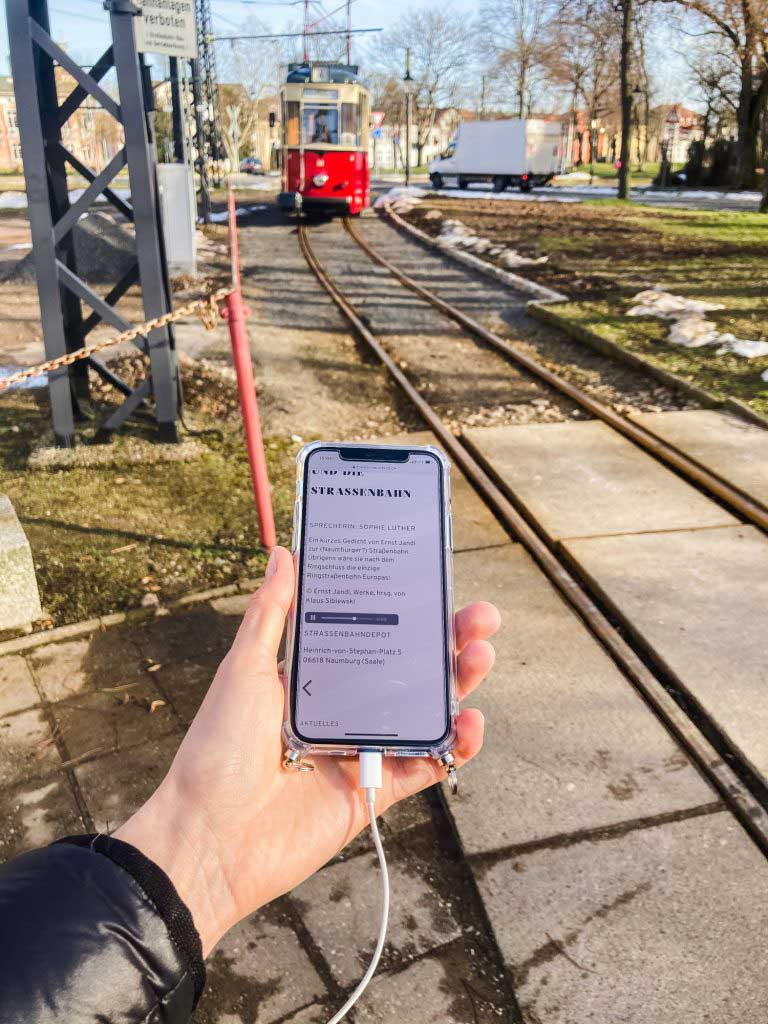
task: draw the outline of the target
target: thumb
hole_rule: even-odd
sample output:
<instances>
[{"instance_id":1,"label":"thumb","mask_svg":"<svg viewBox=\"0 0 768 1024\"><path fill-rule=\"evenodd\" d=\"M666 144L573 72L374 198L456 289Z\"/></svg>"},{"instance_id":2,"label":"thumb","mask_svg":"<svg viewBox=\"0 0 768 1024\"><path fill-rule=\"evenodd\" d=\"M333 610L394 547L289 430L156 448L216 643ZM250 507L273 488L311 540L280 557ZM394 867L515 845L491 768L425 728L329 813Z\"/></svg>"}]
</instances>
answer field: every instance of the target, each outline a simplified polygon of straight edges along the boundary
<instances>
[{"instance_id":1,"label":"thumb","mask_svg":"<svg viewBox=\"0 0 768 1024\"><path fill-rule=\"evenodd\" d=\"M294 598L295 580L294 563L291 555L285 548L277 547L272 551L262 585L253 597L239 628L232 652L237 660L246 662L251 671L270 671L275 669L278 650L286 618Z\"/></svg>"}]
</instances>

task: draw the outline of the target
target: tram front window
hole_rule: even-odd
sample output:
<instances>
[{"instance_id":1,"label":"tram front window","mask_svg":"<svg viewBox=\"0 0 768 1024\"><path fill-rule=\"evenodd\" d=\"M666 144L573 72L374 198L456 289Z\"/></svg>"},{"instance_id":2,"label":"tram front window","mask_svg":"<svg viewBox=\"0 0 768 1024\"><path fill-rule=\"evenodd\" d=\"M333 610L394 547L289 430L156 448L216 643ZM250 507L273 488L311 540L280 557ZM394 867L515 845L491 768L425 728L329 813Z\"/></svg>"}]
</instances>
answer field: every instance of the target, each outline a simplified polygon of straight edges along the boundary
<instances>
[{"instance_id":1,"label":"tram front window","mask_svg":"<svg viewBox=\"0 0 768 1024\"><path fill-rule=\"evenodd\" d=\"M341 108L341 141L342 145L357 147L361 146L360 128L361 122L360 111L360 107L358 103L342 103Z\"/></svg>"},{"instance_id":2,"label":"tram front window","mask_svg":"<svg viewBox=\"0 0 768 1024\"><path fill-rule=\"evenodd\" d=\"M336 106L305 105L303 109L303 145L320 144L338 144L338 110Z\"/></svg>"}]
</instances>

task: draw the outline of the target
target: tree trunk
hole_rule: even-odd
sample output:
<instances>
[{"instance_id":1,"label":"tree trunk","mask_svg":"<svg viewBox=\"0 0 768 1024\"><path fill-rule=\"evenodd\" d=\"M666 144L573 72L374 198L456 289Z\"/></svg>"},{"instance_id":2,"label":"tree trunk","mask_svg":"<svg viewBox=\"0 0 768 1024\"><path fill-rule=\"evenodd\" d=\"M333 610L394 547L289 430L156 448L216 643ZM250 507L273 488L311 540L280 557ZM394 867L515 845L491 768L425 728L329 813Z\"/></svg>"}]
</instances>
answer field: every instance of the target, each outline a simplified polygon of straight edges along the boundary
<instances>
[{"instance_id":1,"label":"tree trunk","mask_svg":"<svg viewBox=\"0 0 768 1024\"><path fill-rule=\"evenodd\" d=\"M751 137L753 90L753 78L750 47L746 47L747 52L742 59L740 81L740 88L737 112L737 135L733 159L729 168L727 185L737 188L748 187L754 177L754 153L756 140Z\"/></svg>"},{"instance_id":2,"label":"tree trunk","mask_svg":"<svg viewBox=\"0 0 768 1024\"><path fill-rule=\"evenodd\" d=\"M517 115L521 120L524 116L525 95L526 83L526 71L522 64L521 65L518 76L518 110Z\"/></svg>"},{"instance_id":3,"label":"tree trunk","mask_svg":"<svg viewBox=\"0 0 768 1024\"><path fill-rule=\"evenodd\" d=\"M630 82L631 38L632 10L632 0L622 0L621 8L622 20L620 83L621 95L621 136L618 198L622 200L629 200L630 170L629 164L632 104L632 94Z\"/></svg>"}]
</instances>

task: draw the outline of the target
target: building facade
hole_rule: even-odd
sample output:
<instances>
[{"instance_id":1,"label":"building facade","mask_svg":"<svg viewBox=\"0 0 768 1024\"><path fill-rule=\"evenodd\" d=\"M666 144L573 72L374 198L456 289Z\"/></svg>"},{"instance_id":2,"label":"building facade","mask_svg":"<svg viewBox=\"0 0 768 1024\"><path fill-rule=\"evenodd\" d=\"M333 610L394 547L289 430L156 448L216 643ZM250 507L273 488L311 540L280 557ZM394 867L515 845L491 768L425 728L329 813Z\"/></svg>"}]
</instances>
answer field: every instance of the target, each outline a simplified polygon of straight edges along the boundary
<instances>
[{"instance_id":1,"label":"building facade","mask_svg":"<svg viewBox=\"0 0 768 1024\"><path fill-rule=\"evenodd\" d=\"M104 110L94 102L89 101L81 105L62 128L62 144L86 165L97 171L104 167L123 145L122 127ZM17 117L16 99L11 76L0 76L0 172L23 172L23 163ZM61 103L77 84L62 68L56 67L57 92Z\"/></svg>"}]
</instances>

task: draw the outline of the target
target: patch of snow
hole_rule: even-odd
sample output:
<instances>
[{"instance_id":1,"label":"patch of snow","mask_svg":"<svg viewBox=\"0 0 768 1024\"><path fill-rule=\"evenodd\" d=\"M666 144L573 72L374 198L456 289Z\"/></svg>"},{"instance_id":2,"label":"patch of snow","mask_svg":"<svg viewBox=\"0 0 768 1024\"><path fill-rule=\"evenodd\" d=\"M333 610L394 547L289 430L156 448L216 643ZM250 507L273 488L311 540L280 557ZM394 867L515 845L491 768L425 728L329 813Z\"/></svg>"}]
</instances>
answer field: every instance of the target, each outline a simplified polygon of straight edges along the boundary
<instances>
[{"instance_id":1,"label":"patch of snow","mask_svg":"<svg viewBox=\"0 0 768 1024\"><path fill-rule=\"evenodd\" d=\"M269 208L264 204L258 204L241 207L236 207L235 214L238 217L264 210ZM210 221L213 223L226 223L228 219L228 210L210 213Z\"/></svg>"},{"instance_id":2,"label":"patch of snow","mask_svg":"<svg viewBox=\"0 0 768 1024\"><path fill-rule=\"evenodd\" d=\"M575 203L583 201L569 194L569 189L565 188L551 189L544 191L534 190L528 193L512 192L504 192L498 193L484 189L452 189L436 193L427 187L426 191L441 195L445 194L447 198L465 198L498 201L539 202L554 202Z\"/></svg>"},{"instance_id":3,"label":"patch of snow","mask_svg":"<svg viewBox=\"0 0 768 1024\"><path fill-rule=\"evenodd\" d=\"M579 203L584 199L566 194L569 189L559 189L535 190L529 193L510 192L496 193L482 186L478 188L435 190L429 184L408 187L397 186L382 194L374 203L375 208L391 203L396 212L406 212L409 207L404 205L402 209L395 205L396 202L410 203L414 207L426 197L432 195L443 196L448 199L463 198L498 201Z\"/></svg>"},{"instance_id":4,"label":"patch of snow","mask_svg":"<svg viewBox=\"0 0 768 1024\"><path fill-rule=\"evenodd\" d=\"M589 182L590 176L587 172L579 171L573 171L562 174L555 175L555 181L585 181Z\"/></svg>"},{"instance_id":5,"label":"patch of snow","mask_svg":"<svg viewBox=\"0 0 768 1024\"><path fill-rule=\"evenodd\" d=\"M388 205L397 213L401 215L405 213L422 202L425 196L426 190L418 186L395 186L376 199L373 208L379 208Z\"/></svg>"},{"instance_id":6,"label":"patch of snow","mask_svg":"<svg viewBox=\"0 0 768 1024\"><path fill-rule=\"evenodd\" d=\"M717 341L722 345L718 350L717 354L732 353L749 359L759 357L768 356L768 342L761 340L739 339L730 333L719 334Z\"/></svg>"},{"instance_id":7,"label":"patch of snow","mask_svg":"<svg viewBox=\"0 0 768 1024\"><path fill-rule=\"evenodd\" d=\"M712 322L705 319L702 315L694 313L684 316L673 323L667 339L673 344L691 348L700 347L718 342L719 336L715 326Z\"/></svg>"},{"instance_id":8,"label":"patch of snow","mask_svg":"<svg viewBox=\"0 0 768 1024\"><path fill-rule=\"evenodd\" d=\"M23 209L27 207L27 198L25 192L5 191L0 194L0 209Z\"/></svg>"},{"instance_id":9,"label":"patch of snow","mask_svg":"<svg viewBox=\"0 0 768 1024\"><path fill-rule=\"evenodd\" d=\"M704 316L706 312L724 309L724 304L701 302L670 293L659 287L639 292L633 299L636 304L627 311L627 316L651 316L659 319L673 321L667 338L670 343L690 348L718 344L717 355L731 353L748 359L768 356L768 341L749 339L740 339L731 333L720 333L715 324ZM761 379L768 379L764 374Z\"/></svg>"},{"instance_id":10,"label":"patch of snow","mask_svg":"<svg viewBox=\"0 0 768 1024\"><path fill-rule=\"evenodd\" d=\"M557 193L566 195L575 194L582 196L587 195L590 197L615 197L617 193L617 186L593 185L571 187L569 186L557 187Z\"/></svg>"},{"instance_id":11,"label":"patch of snow","mask_svg":"<svg viewBox=\"0 0 768 1024\"><path fill-rule=\"evenodd\" d=\"M0 193L0 209L26 209L28 204L26 192L5 191ZM123 188L112 188L111 191L120 198L126 201L130 199L130 190ZM83 194L86 189L78 188L69 191L69 197L70 203L74 204ZM106 203L110 201L103 195L99 195L96 200L97 203Z\"/></svg>"},{"instance_id":12,"label":"patch of snow","mask_svg":"<svg viewBox=\"0 0 768 1024\"><path fill-rule=\"evenodd\" d=\"M48 379L47 374L43 374L27 378L9 386L7 390L20 389L28 389L46 387L48 383ZM0 379L10 377L27 368L27 367L15 365L0 366Z\"/></svg>"},{"instance_id":13,"label":"patch of snow","mask_svg":"<svg viewBox=\"0 0 768 1024\"><path fill-rule=\"evenodd\" d=\"M756 191L721 191L699 190L692 189L688 190L659 190L649 189L647 193L655 198L660 197L672 199L685 199L723 201L754 201L759 204L761 193Z\"/></svg>"},{"instance_id":14,"label":"patch of snow","mask_svg":"<svg viewBox=\"0 0 768 1024\"><path fill-rule=\"evenodd\" d=\"M652 288L640 292L633 298L633 302L638 303L627 311L627 316L653 316L664 319L677 320L684 316L698 314L725 308L722 304L708 303L690 299L670 293L661 288Z\"/></svg>"},{"instance_id":15,"label":"patch of snow","mask_svg":"<svg viewBox=\"0 0 768 1024\"><path fill-rule=\"evenodd\" d=\"M546 263L549 257L545 256L537 258L526 257L514 250L496 246L488 239L472 232L461 220L453 219L445 219L443 223L438 237L441 242L453 247L457 247L479 254L489 253L497 256L498 260L509 269L520 267Z\"/></svg>"}]
</instances>

